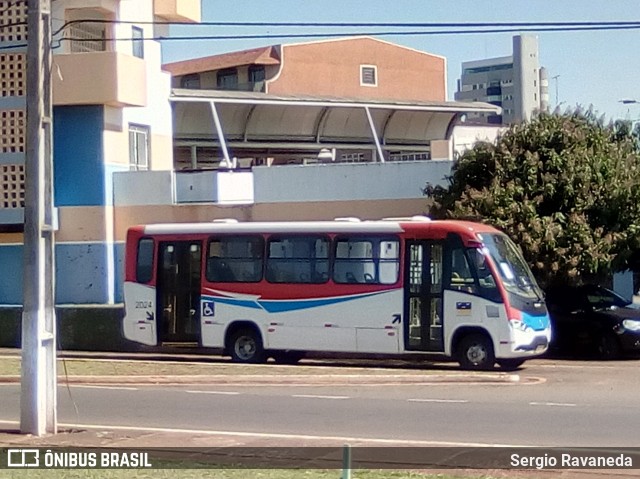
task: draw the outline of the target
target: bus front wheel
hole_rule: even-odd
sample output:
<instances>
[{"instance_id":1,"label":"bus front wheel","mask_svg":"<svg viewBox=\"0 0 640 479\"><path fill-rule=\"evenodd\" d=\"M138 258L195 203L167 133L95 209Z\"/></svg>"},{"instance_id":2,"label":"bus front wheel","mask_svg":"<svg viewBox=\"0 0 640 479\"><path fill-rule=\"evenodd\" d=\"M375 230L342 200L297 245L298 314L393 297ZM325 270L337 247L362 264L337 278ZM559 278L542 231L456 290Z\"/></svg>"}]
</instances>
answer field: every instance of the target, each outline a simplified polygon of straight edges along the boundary
<instances>
[{"instance_id":1,"label":"bus front wheel","mask_svg":"<svg viewBox=\"0 0 640 479\"><path fill-rule=\"evenodd\" d=\"M247 328L236 330L230 337L229 351L233 362L242 363L263 363L266 358L262 340L258 332L253 329Z\"/></svg>"},{"instance_id":2,"label":"bus front wheel","mask_svg":"<svg viewBox=\"0 0 640 479\"><path fill-rule=\"evenodd\" d=\"M495 361L494 349L491 341L487 336L480 334L472 334L462 338L459 344L458 351L458 360L462 369L473 370L487 370L493 368Z\"/></svg>"},{"instance_id":3,"label":"bus front wheel","mask_svg":"<svg viewBox=\"0 0 640 479\"><path fill-rule=\"evenodd\" d=\"M518 369L525 361L525 359L517 358L507 358L503 359L498 359L497 362L502 369L506 371L513 371Z\"/></svg>"}]
</instances>

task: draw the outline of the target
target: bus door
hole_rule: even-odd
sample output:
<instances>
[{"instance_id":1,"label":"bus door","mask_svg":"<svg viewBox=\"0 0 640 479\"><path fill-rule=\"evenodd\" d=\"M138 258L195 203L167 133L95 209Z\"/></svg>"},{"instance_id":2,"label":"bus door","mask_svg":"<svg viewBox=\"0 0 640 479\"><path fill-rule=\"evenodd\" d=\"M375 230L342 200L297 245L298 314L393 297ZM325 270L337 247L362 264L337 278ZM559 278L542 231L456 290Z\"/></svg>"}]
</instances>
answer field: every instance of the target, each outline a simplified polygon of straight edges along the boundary
<instances>
[{"instance_id":1,"label":"bus door","mask_svg":"<svg viewBox=\"0 0 640 479\"><path fill-rule=\"evenodd\" d=\"M160 321L158 325L159 343L192 343L197 344L200 331L201 258L201 241L173 241L171 242L160 242L159 247L157 300L158 309L157 316Z\"/></svg>"},{"instance_id":2,"label":"bus door","mask_svg":"<svg viewBox=\"0 0 640 479\"><path fill-rule=\"evenodd\" d=\"M405 277L404 340L406 350L444 352L443 327L443 267L444 241L423 240L407 241L405 253Z\"/></svg>"}]
</instances>

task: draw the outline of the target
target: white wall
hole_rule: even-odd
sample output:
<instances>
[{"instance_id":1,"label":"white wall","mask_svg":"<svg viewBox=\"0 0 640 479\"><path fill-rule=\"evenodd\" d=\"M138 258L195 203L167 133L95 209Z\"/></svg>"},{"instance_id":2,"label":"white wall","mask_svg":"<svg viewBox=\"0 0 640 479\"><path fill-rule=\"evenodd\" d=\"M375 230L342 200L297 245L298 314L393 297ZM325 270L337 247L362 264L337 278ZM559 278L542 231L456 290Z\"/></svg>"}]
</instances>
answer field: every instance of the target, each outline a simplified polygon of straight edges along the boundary
<instances>
[{"instance_id":1,"label":"white wall","mask_svg":"<svg viewBox=\"0 0 640 479\"><path fill-rule=\"evenodd\" d=\"M444 185L446 176L450 174L452 162L448 160L441 161L434 160L430 161L313 165L291 165L271 167L254 167L255 203L287 202L296 201L304 202L330 200L402 199L423 197L422 191L427 182Z\"/></svg>"},{"instance_id":2,"label":"white wall","mask_svg":"<svg viewBox=\"0 0 640 479\"><path fill-rule=\"evenodd\" d=\"M466 150L471 148L479 141L494 143L499 135L508 129L506 127L487 125L458 125L453 129L452 138L454 153L454 159Z\"/></svg>"},{"instance_id":3,"label":"white wall","mask_svg":"<svg viewBox=\"0 0 640 479\"><path fill-rule=\"evenodd\" d=\"M211 172L185 173L164 171L150 172L122 172L114 174L114 206L147 205L168 205L176 203L216 203L220 204L337 201L415 199L424 198L422 191L427 182L437 185L444 185L451 170L452 161L428 161L316 165L291 165L266 167L254 167L252 172Z\"/></svg>"}]
</instances>

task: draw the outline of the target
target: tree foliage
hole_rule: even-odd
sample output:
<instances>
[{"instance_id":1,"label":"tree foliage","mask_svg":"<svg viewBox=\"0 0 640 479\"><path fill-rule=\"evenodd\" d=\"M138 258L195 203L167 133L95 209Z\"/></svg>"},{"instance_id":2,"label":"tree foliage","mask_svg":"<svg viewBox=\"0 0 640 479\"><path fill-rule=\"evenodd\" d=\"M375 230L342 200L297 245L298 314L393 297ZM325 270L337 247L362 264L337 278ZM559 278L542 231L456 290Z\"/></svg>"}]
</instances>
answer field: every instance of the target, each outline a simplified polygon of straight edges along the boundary
<instances>
[{"instance_id":1,"label":"tree foliage","mask_svg":"<svg viewBox=\"0 0 640 479\"><path fill-rule=\"evenodd\" d=\"M635 252L640 247L640 169L637 139L628 122L605 123L590 111L577 111L560 114L542 114L532 121L512 126L494 144L480 143L463 154L454 165L448 187L426 185L425 193L429 196L430 215L437 218L465 218L478 220L491 224L504 231L518 243L537 277L544 284L560 281L578 282L604 278L612 272L627 269L637 261Z\"/></svg>"}]
</instances>

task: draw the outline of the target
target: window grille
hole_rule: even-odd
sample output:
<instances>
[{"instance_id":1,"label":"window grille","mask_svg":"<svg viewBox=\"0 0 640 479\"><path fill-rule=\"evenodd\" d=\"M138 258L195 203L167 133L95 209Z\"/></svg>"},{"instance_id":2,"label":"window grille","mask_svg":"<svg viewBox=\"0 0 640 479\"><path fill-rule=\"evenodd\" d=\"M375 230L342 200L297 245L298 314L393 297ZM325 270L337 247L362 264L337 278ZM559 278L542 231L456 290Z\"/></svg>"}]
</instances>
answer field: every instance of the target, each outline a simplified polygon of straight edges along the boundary
<instances>
[{"instance_id":1,"label":"window grille","mask_svg":"<svg viewBox=\"0 0 640 479\"><path fill-rule=\"evenodd\" d=\"M67 34L70 39L70 49L72 53L80 53L106 51L106 25L100 24L88 24L79 23L70 25Z\"/></svg>"}]
</instances>

